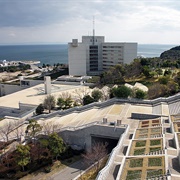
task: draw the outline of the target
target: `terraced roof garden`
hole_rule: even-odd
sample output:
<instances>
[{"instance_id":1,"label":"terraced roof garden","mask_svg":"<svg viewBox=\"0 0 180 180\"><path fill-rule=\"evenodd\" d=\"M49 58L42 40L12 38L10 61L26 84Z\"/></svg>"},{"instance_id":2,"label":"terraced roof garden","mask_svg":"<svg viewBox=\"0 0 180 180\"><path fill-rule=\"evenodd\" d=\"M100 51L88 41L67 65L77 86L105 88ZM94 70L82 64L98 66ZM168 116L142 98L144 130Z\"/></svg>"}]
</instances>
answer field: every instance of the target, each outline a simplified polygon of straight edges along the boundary
<instances>
[{"instance_id":1,"label":"terraced roof garden","mask_svg":"<svg viewBox=\"0 0 180 180\"><path fill-rule=\"evenodd\" d=\"M162 136L162 127L155 127L153 128L145 128L137 129L135 137L135 139L149 138L160 137Z\"/></svg>"},{"instance_id":2,"label":"terraced roof garden","mask_svg":"<svg viewBox=\"0 0 180 180\"><path fill-rule=\"evenodd\" d=\"M164 156L150 157L145 156L147 157L135 158L127 158L124 165L122 174L120 178L121 179L126 180L143 179L147 179L163 177L165 174L165 160Z\"/></svg>"},{"instance_id":3,"label":"terraced roof garden","mask_svg":"<svg viewBox=\"0 0 180 180\"><path fill-rule=\"evenodd\" d=\"M144 128L157 126L161 124L161 120L159 119L153 119L155 120L151 119L153 120L143 120L139 122L139 128Z\"/></svg>"},{"instance_id":4,"label":"terraced roof garden","mask_svg":"<svg viewBox=\"0 0 180 180\"><path fill-rule=\"evenodd\" d=\"M163 139L161 138L157 138L159 139L154 139L138 140L133 140L132 143L130 151L129 156L146 155L155 154L157 155L164 154L163 147Z\"/></svg>"}]
</instances>

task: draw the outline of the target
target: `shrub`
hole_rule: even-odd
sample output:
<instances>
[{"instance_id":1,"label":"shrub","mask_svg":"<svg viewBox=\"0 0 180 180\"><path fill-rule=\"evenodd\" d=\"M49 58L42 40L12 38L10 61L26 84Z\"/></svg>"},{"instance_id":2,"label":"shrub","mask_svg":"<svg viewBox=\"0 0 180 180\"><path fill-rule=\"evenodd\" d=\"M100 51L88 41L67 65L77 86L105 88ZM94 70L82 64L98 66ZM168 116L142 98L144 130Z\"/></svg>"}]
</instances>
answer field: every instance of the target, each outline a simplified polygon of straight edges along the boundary
<instances>
[{"instance_id":1,"label":"shrub","mask_svg":"<svg viewBox=\"0 0 180 180\"><path fill-rule=\"evenodd\" d=\"M144 90L137 89L135 93L135 97L139 99L144 99L146 96L147 95L146 92L142 91Z\"/></svg>"},{"instance_id":2,"label":"shrub","mask_svg":"<svg viewBox=\"0 0 180 180\"><path fill-rule=\"evenodd\" d=\"M113 87L112 92L115 97L122 98L127 98L132 94L132 90L129 88L123 85L116 88L114 88Z\"/></svg>"},{"instance_id":3,"label":"shrub","mask_svg":"<svg viewBox=\"0 0 180 180\"><path fill-rule=\"evenodd\" d=\"M44 109L43 104L39 104L37 108L36 109L36 114L38 115L43 114Z\"/></svg>"}]
</instances>

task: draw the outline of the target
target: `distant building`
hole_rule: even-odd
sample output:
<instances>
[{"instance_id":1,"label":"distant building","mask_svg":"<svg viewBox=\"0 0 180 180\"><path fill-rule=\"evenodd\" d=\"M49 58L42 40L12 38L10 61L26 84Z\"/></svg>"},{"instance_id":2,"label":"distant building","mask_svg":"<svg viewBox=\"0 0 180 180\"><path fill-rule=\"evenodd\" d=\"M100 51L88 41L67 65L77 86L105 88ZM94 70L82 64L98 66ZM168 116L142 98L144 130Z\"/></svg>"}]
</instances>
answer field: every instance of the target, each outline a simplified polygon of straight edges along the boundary
<instances>
[{"instance_id":1,"label":"distant building","mask_svg":"<svg viewBox=\"0 0 180 180\"><path fill-rule=\"evenodd\" d=\"M8 66L8 62L5 60L0 60L0 64L1 68L3 66Z\"/></svg>"},{"instance_id":2,"label":"distant building","mask_svg":"<svg viewBox=\"0 0 180 180\"><path fill-rule=\"evenodd\" d=\"M137 43L132 43L108 42L104 42L105 37L103 36L82 36L82 42L79 43L77 39L73 39L71 43L68 43L68 53L69 71L69 75L97 75L114 65L121 64L128 64L134 60L137 56Z\"/></svg>"}]
</instances>

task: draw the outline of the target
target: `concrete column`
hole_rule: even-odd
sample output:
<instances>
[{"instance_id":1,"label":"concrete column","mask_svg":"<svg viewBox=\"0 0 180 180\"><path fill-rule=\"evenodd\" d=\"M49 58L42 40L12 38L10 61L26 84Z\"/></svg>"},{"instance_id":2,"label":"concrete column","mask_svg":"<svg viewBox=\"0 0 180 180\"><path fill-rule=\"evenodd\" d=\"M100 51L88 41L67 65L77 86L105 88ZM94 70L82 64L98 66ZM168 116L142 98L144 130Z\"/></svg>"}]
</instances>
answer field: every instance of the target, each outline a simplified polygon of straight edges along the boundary
<instances>
[{"instance_id":1,"label":"concrete column","mask_svg":"<svg viewBox=\"0 0 180 180\"><path fill-rule=\"evenodd\" d=\"M44 79L45 90L45 94L51 94L51 77L49 76L45 76Z\"/></svg>"}]
</instances>

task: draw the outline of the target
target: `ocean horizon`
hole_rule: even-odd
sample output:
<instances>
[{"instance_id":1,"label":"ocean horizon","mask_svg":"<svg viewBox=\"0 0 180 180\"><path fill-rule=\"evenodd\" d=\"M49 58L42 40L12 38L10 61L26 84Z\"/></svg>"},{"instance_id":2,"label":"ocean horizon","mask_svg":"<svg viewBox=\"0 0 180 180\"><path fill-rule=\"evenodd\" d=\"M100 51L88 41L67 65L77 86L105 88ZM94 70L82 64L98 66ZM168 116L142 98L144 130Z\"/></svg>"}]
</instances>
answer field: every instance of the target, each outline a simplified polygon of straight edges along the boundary
<instances>
[{"instance_id":1,"label":"ocean horizon","mask_svg":"<svg viewBox=\"0 0 180 180\"><path fill-rule=\"evenodd\" d=\"M63 64L68 64L68 44L39 44L33 45L0 45L0 60L15 61L28 61L30 60L35 61L39 61L42 63L38 64L41 66L43 64L48 64L53 65L58 63ZM159 57L161 53L173 47L177 46L178 45L168 44L138 44L138 51L137 55L139 56L150 57Z\"/></svg>"}]
</instances>

